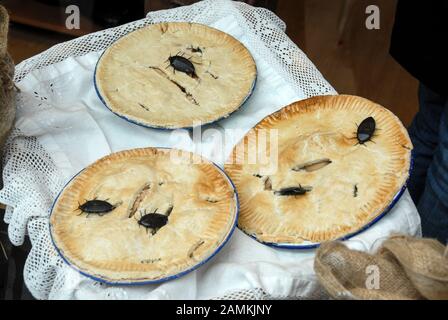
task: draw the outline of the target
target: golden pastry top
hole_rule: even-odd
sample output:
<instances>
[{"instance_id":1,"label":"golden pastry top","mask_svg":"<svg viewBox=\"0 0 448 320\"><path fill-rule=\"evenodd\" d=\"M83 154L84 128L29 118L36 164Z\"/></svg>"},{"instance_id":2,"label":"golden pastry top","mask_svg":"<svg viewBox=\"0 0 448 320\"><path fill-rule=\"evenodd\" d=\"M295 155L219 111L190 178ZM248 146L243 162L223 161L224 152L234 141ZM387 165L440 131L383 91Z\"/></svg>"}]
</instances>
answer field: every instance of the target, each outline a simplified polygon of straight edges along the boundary
<instances>
[{"instance_id":1,"label":"golden pastry top","mask_svg":"<svg viewBox=\"0 0 448 320\"><path fill-rule=\"evenodd\" d=\"M412 145L406 130L398 119L388 110L368 100L355 96L319 96L318 97L296 102L265 118L236 146L225 169L234 182L240 199L241 209L238 225L246 232L265 242L282 243L300 243L304 241L320 242L339 238L356 231L373 220L386 209L405 183L409 173ZM251 142L264 130L278 130L277 140L273 141L271 135L266 135L268 143L276 145L274 161L266 165L256 163L251 165L247 160L250 153L260 153ZM372 139L362 144L357 140L357 128L362 121L370 116L375 119L376 129ZM303 194L293 195L281 195L281 190L292 187L308 189ZM238 152L244 145L244 152Z\"/></svg>"},{"instance_id":2,"label":"golden pastry top","mask_svg":"<svg viewBox=\"0 0 448 320\"><path fill-rule=\"evenodd\" d=\"M85 169L68 184L55 203L50 220L52 236L57 247L67 260L82 271L110 282L151 281L171 276L191 268L211 255L229 234L233 227L236 217L236 201L233 188L225 175L210 162L190 153L185 153L195 158L196 162L173 160L170 149L147 148L119 152L101 159ZM115 209L102 215L78 211L79 206L93 199L109 202ZM139 222L144 216L155 213L167 216L167 223L158 229L147 228Z\"/></svg>"},{"instance_id":3,"label":"golden pastry top","mask_svg":"<svg viewBox=\"0 0 448 320\"><path fill-rule=\"evenodd\" d=\"M120 39L105 51L98 63L96 71L96 83L98 91L107 106L114 112L136 122L153 127L172 128L191 127L195 125L207 123L227 116L241 105L251 92L256 76L256 66L250 52L237 40L231 36L218 30L201 24L172 22L151 25L133 32ZM187 65L194 67L194 73L178 71Z\"/></svg>"}]
</instances>

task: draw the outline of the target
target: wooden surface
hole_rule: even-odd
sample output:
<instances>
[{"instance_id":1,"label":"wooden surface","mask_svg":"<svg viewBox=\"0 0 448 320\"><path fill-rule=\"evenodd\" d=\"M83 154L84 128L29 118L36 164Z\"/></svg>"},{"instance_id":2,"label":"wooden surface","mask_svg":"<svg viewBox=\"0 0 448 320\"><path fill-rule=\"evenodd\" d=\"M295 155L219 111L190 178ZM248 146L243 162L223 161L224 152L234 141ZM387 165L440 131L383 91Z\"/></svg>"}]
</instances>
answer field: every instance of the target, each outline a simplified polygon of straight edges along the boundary
<instances>
[{"instance_id":1,"label":"wooden surface","mask_svg":"<svg viewBox=\"0 0 448 320\"><path fill-rule=\"evenodd\" d=\"M341 39L338 32L341 10L347 0L279 0L277 14L287 23L287 33L309 57L325 77L335 88L340 93L352 94L365 97L383 105L392 111L402 120L405 125L409 125L418 108L417 92L418 81L408 74L389 54L389 43L395 12L396 0L355 0L350 8ZM380 10L380 30L368 30L365 26L366 15L365 10L368 5L377 5ZM298 21L297 17L304 17L304 21Z\"/></svg>"},{"instance_id":2,"label":"wooden surface","mask_svg":"<svg viewBox=\"0 0 448 320\"><path fill-rule=\"evenodd\" d=\"M100 30L101 30L101 27L97 25L90 19L80 14L80 29L67 29L65 25L65 21L68 16L65 12L65 7L59 7L50 5L32 0L2 0L0 3L6 7L10 15L11 22L15 23L19 23L30 26L40 28L74 36L79 36Z\"/></svg>"},{"instance_id":3,"label":"wooden surface","mask_svg":"<svg viewBox=\"0 0 448 320\"><path fill-rule=\"evenodd\" d=\"M80 36L103 29L99 24L95 23L91 17L86 16L86 12L81 9L80 24L80 29L70 29L66 28L65 21L68 16L65 12L65 8L69 3L64 4L62 0L60 5L51 5L35 0L0 0L0 3L6 7L10 14L10 19L12 22L65 34L73 36ZM183 5L190 5L200 0L145 0L142 8L141 17L144 15L143 8L145 9L145 12L173 8ZM263 6L275 11L277 0L246 0L244 1L257 6ZM104 0L100 5L109 6Z\"/></svg>"}]
</instances>

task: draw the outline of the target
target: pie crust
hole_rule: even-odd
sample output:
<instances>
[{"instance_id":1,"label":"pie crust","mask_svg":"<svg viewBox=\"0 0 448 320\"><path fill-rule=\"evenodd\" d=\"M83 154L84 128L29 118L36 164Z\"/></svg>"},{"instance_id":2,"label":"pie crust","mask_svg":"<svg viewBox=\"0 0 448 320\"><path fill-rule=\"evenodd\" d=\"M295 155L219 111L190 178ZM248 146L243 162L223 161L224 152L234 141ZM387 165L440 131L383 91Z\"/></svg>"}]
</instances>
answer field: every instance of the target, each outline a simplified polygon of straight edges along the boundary
<instances>
[{"instance_id":1,"label":"pie crust","mask_svg":"<svg viewBox=\"0 0 448 320\"><path fill-rule=\"evenodd\" d=\"M67 185L56 201L52 210L50 221L51 234L56 247L65 260L86 275L111 283L150 282L163 280L193 269L208 259L223 245L235 226L237 217L237 200L232 184L225 174L212 163L194 154L173 149L146 148L120 152L104 157L85 169ZM153 234L137 223L141 216L155 212L162 214L168 212L170 205L172 209L167 223ZM95 198L99 200L106 200L117 208L101 216L94 214L88 215L77 209L79 205ZM183 154L184 158L177 156Z\"/></svg>"},{"instance_id":2,"label":"pie crust","mask_svg":"<svg viewBox=\"0 0 448 320\"><path fill-rule=\"evenodd\" d=\"M306 241L313 243L342 238L358 231L373 221L387 209L404 186L409 175L412 145L406 130L398 118L385 108L366 99L354 96L340 95L336 96L320 96L296 102L265 118L239 142L224 167L236 186L240 201L240 213L238 225L242 230L262 242L277 244L302 244ZM360 145L356 137L357 127L367 117L373 117L377 125L372 140ZM277 193L280 189L299 186L313 188L303 195L282 196ZM301 170L302 165L325 158L323 166L313 171ZM268 148L260 148L254 141L259 141L262 133L266 138ZM264 161L260 154L266 149L269 161ZM273 137L265 132L278 132Z\"/></svg>"},{"instance_id":3,"label":"pie crust","mask_svg":"<svg viewBox=\"0 0 448 320\"><path fill-rule=\"evenodd\" d=\"M181 22L171 22L151 25L128 34L117 41L105 51L98 63L95 73L95 84L99 95L105 105L115 113L129 120L146 126L162 128L174 128L191 127L212 122L225 117L240 107L252 91L256 77L256 65L249 51L237 40L231 36L216 29L200 24ZM167 58L181 54L193 63L197 78L182 72L174 70Z\"/></svg>"}]
</instances>

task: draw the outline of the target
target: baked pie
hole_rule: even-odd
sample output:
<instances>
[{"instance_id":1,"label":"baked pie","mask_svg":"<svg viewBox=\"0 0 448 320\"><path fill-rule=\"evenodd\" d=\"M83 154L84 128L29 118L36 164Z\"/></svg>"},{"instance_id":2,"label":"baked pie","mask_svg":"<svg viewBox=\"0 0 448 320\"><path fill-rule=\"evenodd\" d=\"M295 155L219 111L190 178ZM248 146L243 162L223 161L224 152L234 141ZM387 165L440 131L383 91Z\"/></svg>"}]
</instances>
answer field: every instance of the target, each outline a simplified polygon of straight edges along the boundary
<instances>
[{"instance_id":1,"label":"baked pie","mask_svg":"<svg viewBox=\"0 0 448 320\"><path fill-rule=\"evenodd\" d=\"M359 97L339 95L316 97L296 102L265 118L235 147L225 167L236 187L240 201L240 216L237 225L247 233L262 242L291 245L309 244L341 238L359 231L373 221L387 209L404 186L409 174L412 145L406 130L397 117L380 105Z\"/></svg>"},{"instance_id":2,"label":"baked pie","mask_svg":"<svg viewBox=\"0 0 448 320\"><path fill-rule=\"evenodd\" d=\"M227 116L241 106L252 91L256 77L256 65L250 53L237 39L216 29L200 24L181 22L171 22L151 25L124 36L107 49L99 60L95 73L95 84L99 95L105 105L115 113L136 123L152 127L167 128L175 128L190 127L211 122Z\"/></svg>"},{"instance_id":3,"label":"baked pie","mask_svg":"<svg viewBox=\"0 0 448 320\"><path fill-rule=\"evenodd\" d=\"M56 247L65 260L85 274L110 283L151 282L164 280L194 268L212 256L225 242L236 224L237 208L236 195L230 181L225 174L212 163L194 154L172 149L145 148L120 152L104 157L85 169L68 184L55 202L50 219L51 234Z\"/></svg>"}]
</instances>

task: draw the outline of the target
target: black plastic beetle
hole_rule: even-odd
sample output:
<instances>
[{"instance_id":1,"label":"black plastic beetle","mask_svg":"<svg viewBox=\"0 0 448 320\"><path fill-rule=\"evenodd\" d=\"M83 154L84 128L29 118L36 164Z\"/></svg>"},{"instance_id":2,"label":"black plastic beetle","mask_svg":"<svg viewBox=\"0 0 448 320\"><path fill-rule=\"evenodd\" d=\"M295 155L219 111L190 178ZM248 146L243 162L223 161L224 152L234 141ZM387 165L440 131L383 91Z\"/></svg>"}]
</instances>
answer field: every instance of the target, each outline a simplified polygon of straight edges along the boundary
<instances>
[{"instance_id":1,"label":"black plastic beetle","mask_svg":"<svg viewBox=\"0 0 448 320\"><path fill-rule=\"evenodd\" d=\"M84 203L79 205L77 209L81 211L80 215L84 213L87 213L87 217L91 214L93 214L101 216L112 211L117 207L113 205L105 200L100 200L94 199L92 200L87 201Z\"/></svg>"},{"instance_id":2,"label":"black plastic beetle","mask_svg":"<svg viewBox=\"0 0 448 320\"><path fill-rule=\"evenodd\" d=\"M171 56L166 60L169 61L169 66L173 67L174 71L178 71L182 72L195 79L197 79L198 78L196 74L195 68L192 62L188 59L181 55L175 54L177 55Z\"/></svg>"},{"instance_id":3,"label":"black plastic beetle","mask_svg":"<svg viewBox=\"0 0 448 320\"><path fill-rule=\"evenodd\" d=\"M364 144L369 141L370 141L374 134L376 127L376 123L373 117L369 117L365 119L364 119L358 127L356 136L359 144Z\"/></svg>"},{"instance_id":4,"label":"black plastic beetle","mask_svg":"<svg viewBox=\"0 0 448 320\"><path fill-rule=\"evenodd\" d=\"M154 212L148 213L147 214L144 210L143 214L141 211L141 216L139 220L136 220L140 227L141 226L145 227L147 230L152 228L151 233L153 235L162 227L166 225L168 221L168 217L172 211L174 206L170 206L165 214L157 213L157 209L156 208Z\"/></svg>"},{"instance_id":5,"label":"black plastic beetle","mask_svg":"<svg viewBox=\"0 0 448 320\"><path fill-rule=\"evenodd\" d=\"M159 213L153 212L155 213L146 214L141 217L138 221L138 224L146 228L157 229L158 229L164 226L168 221L168 216Z\"/></svg>"},{"instance_id":6,"label":"black plastic beetle","mask_svg":"<svg viewBox=\"0 0 448 320\"><path fill-rule=\"evenodd\" d=\"M277 191L274 191L274 194L280 196L292 196L303 195L312 190L312 187L308 186L303 186L299 185L298 187L289 187L281 189Z\"/></svg>"}]
</instances>

